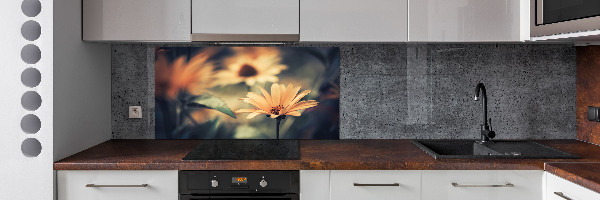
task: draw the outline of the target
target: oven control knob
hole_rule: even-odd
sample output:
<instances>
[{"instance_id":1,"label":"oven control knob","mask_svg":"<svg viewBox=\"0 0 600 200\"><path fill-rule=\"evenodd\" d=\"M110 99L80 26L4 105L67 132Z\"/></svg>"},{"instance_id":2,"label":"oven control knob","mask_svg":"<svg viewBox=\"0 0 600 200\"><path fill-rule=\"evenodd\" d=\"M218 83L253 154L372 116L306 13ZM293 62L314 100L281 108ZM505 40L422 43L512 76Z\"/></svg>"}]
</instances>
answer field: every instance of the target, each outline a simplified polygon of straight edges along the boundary
<instances>
[{"instance_id":1,"label":"oven control knob","mask_svg":"<svg viewBox=\"0 0 600 200\"><path fill-rule=\"evenodd\" d=\"M262 179L259 184L261 187L266 187L267 185L267 181L263 179Z\"/></svg>"},{"instance_id":2,"label":"oven control knob","mask_svg":"<svg viewBox=\"0 0 600 200\"><path fill-rule=\"evenodd\" d=\"M217 188L219 184L217 180L211 180L211 187L215 188L216 186Z\"/></svg>"}]
</instances>

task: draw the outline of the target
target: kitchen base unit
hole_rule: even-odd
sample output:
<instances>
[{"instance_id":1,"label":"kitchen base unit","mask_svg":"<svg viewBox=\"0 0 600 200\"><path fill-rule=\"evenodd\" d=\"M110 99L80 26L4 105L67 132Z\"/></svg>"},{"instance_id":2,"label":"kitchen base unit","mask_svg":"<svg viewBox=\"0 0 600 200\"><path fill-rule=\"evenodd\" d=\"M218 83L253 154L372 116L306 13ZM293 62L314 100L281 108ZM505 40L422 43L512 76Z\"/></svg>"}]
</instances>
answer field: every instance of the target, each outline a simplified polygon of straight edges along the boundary
<instances>
[{"instance_id":1,"label":"kitchen base unit","mask_svg":"<svg viewBox=\"0 0 600 200\"><path fill-rule=\"evenodd\" d=\"M422 200L485 200L508 199L542 200L542 179L543 171L539 170L429 170L424 170L422 174Z\"/></svg>"},{"instance_id":2,"label":"kitchen base unit","mask_svg":"<svg viewBox=\"0 0 600 200\"><path fill-rule=\"evenodd\" d=\"M569 181L547 172L544 174L546 187L545 186L544 196L545 196L544 200L593 200L600 199L600 194Z\"/></svg>"},{"instance_id":3,"label":"kitchen base unit","mask_svg":"<svg viewBox=\"0 0 600 200\"><path fill-rule=\"evenodd\" d=\"M57 171L57 190L58 200L121 200L141 199L148 200L178 200L177 189L177 175L178 171L174 170L64 170L62 171Z\"/></svg>"}]
</instances>

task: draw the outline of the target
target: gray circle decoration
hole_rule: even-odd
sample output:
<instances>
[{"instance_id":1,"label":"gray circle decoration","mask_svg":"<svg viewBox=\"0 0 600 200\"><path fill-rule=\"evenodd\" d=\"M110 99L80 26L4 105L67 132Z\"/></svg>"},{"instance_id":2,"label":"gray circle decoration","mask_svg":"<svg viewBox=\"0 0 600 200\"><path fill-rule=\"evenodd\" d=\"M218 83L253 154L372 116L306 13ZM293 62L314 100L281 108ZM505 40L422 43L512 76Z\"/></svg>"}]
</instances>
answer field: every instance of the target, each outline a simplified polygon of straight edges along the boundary
<instances>
[{"instance_id":1,"label":"gray circle decoration","mask_svg":"<svg viewBox=\"0 0 600 200\"><path fill-rule=\"evenodd\" d=\"M29 111L34 111L38 109L41 105L42 101L41 97L37 92L33 91L28 91L24 93L21 99L21 103L23 107L24 108Z\"/></svg>"},{"instance_id":2,"label":"gray circle decoration","mask_svg":"<svg viewBox=\"0 0 600 200\"><path fill-rule=\"evenodd\" d=\"M34 134L38 132L41 128L41 122L39 118L35 115L31 114L28 114L23 117L20 124L23 131L28 134Z\"/></svg>"},{"instance_id":3,"label":"gray circle decoration","mask_svg":"<svg viewBox=\"0 0 600 200\"><path fill-rule=\"evenodd\" d=\"M21 33L24 38L29 41L33 41L38 39L40 37L41 33L41 27L39 23L35 21L31 20L29 20L22 25L21 29Z\"/></svg>"},{"instance_id":4,"label":"gray circle decoration","mask_svg":"<svg viewBox=\"0 0 600 200\"><path fill-rule=\"evenodd\" d=\"M33 138L27 138L22 142L21 149L22 153L27 157L37 157L41 152L42 148L41 144L37 139Z\"/></svg>"},{"instance_id":5,"label":"gray circle decoration","mask_svg":"<svg viewBox=\"0 0 600 200\"><path fill-rule=\"evenodd\" d=\"M24 0L21 5L22 12L27 16L30 17L34 17L38 15L41 11L41 2L38 0Z\"/></svg>"},{"instance_id":6,"label":"gray circle decoration","mask_svg":"<svg viewBox=\"0 0 600 200\"><path fill-rule=\"evenodd\" d=\"M24 62L28 64L34 64L38 62L41 58L41 51L38 46L31 44L27 44L29 45L24 46L21 51L21 57Z\"/></svg>"},{"instance_id":7,"label":"gray circle decoration","mask_svg":"<svg viewBox=\"0 0 600 200\"><path fill-rule=\"evenodd\" d=\"M41 81L41 72L38 70L34 68L28 68L24 70L21 75L21 80L24 85L31 88L35 87L39 85Z\"/></svg>"}]
</instances>

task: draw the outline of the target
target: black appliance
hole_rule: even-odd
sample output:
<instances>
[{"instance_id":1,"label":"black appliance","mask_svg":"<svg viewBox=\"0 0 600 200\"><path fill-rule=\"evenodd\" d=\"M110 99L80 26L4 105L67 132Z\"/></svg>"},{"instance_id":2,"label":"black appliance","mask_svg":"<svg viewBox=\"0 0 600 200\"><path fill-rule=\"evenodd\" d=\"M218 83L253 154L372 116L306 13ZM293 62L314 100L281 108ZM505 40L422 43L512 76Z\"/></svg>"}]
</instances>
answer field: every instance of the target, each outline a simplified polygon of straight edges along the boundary
<instances>
[{"instance_id":1,"label":"black appliance","mask_svg":"<svg viewBox=\"0 0 600 200\"><path fill-rule=\"evenodd\" d=\"M531 11L532 22L530 29L532 37L539 37L548 36L548 39L554 39L583 36L587 34L579 35L568 35L574 33L598 30L600 22L600 1L596 0L530 0L532 8Z\"/></svg>"},{"instance_id":2,"label":"black appliance","mask_svg":"<svg viewBox=\"0 0 600 200\"><path fill-rule=\"evenodd\" d=\"M541 25L568 21L591 17L600 16L600 1L596 0L536 0L536 25Z\"/></svg>"},{"instance_id":3,"label":"black appliance","mask_svg":"<svg viewBox=\"0 0 600 200\"><path fill-rule=\"evenodd\" d=\"M298 140L245 140L204 140L193 150L185 156L182 160L298 160L300 157Z\"/></svg>"},{"instance_id":4,"label":"black appliance","mask_svg":"<svg viewBox=\"0 0 600 200\"><path fill-rule=\"evenodd\" d=\"M213 199L228 200L251 199L288 200L299 200L299 171L179 171L179 200L198 200Z\"/></svg>"}]
</instances>

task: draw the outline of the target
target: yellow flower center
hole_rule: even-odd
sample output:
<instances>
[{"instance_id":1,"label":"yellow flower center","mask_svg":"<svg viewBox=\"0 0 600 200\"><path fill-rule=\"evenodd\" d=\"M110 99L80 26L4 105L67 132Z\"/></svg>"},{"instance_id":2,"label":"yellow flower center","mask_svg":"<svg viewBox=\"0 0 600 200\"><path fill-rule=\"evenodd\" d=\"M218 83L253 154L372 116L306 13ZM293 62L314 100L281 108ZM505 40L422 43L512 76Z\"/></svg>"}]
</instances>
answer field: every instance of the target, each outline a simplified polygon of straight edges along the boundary
<instances>
[{"instance_id":1,"label":"yellow flower center","mask_svg":"<svg viewBox=\"0 0 600 200\"><path fill-rule=\"evenodd\" d=\"M258 74L258 71L253 66L246 64L244 64L239 71L238 74L241 77L250 77L254 76Z\"/></svg>"},{"instance_id":2,"label":"yellow flower center","mask_svg":"<svg viewBox=\"0 0 600 200\"><path fill-rule=\"evenodd\" d=\"M283 108L283 106L281 105L279 105L271 108L270 113L276 115L280 115L279 113Z\"/></svg>"}]
</instances>

